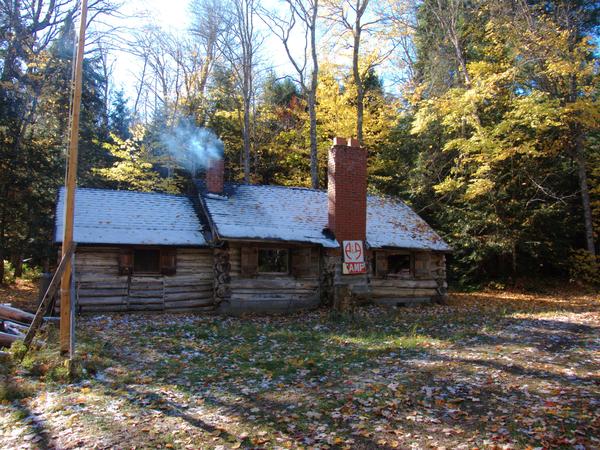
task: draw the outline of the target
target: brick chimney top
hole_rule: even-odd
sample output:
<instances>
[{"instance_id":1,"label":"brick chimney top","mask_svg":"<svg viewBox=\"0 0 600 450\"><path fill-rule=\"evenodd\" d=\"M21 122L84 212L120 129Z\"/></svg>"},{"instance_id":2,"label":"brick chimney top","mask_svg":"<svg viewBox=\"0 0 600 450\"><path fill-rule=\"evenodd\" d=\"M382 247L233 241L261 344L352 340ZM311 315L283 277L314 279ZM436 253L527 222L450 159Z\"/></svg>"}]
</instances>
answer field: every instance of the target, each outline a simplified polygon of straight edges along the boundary
<instances>
[{"instance_id":1,"label":"brick chimney top","mask_svg":"<svg viewBox=\"0 0 600 450\"><path fill-rule=\"evenodd\" d=\"M224 161L222 157L217 159L210 159L207 166L206 171L206 187L208 192L216 194L222 194L224 186Z\"/></svg>"},{"instance_id":2,"label":"brick chimney top","mask_svg":"<svg viewBox=\"0 0 600 450\"><path fill-rule=\"evenodd\" d=\"M357 139L336 137L329 152L328 165L328 226L340 244L345 240L366 240L367 161L367 152L365 148L361 147Z\"/></svg>"}]
</instances>

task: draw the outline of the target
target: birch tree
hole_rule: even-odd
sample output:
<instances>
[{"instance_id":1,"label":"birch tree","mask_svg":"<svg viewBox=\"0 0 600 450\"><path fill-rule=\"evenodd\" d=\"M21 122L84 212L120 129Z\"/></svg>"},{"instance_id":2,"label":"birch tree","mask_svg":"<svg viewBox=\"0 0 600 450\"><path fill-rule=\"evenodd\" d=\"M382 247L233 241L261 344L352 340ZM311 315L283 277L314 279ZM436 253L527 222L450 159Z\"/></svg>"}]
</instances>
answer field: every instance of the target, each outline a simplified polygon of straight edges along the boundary
<instances>
[{"instance_id":1,"label":"birch tree","mask_svg":"<svg viewBox=\"0 0 600 450\"><path fill-rule=\"evenodd\" d=\"M365 81L369 73L389 57L393 50L386 37L385 28L386 18L376 11L372 4L372 0L328 0L325 4L325 16L333 26L336 33L333 49L337 51L350 50L351 70L356 90L356 135L362 145L363 137Z\"/></svg>"},{"instance_id":2,"label":"birch tree","mask_svg":"<svg viewBox=\"0 0 600 450\"><path fill-rule=\"evenodd\" d=\"M293 80L300 85L303 94L307 99L309 115L310 137L310 156L311 184L314 189L319 188L318 171L317 131L316 98L319 66L316 42L319 6L319 0L283 0L288 14L281 14L261 8L261 16L271 31L283 44L286 54L296 73ZM294 52L293 46L301 35L303 39L302 51Z\"/></svg>"},{"instance_id":3,"label":"birch tree","mask_svg":"<svg viewBox=\"0 0 600 450\"><path fill-rule=\"evenodd\" d=\"M224 23L228 33L221 35L217 42L219 49L234 75L242 101L242 127L243 143L242 154L244 178L245 183L250 183L251 167L251 149L252 119L253 103L255 95L255 71L257 64L257 54L263 40L254 23L257 17L258 5L257 0L230 0L223 10L225 17Z\"/></svg>"},{"instance_id":4,"label":"birch tree","mask_svg":"<svg viewBox=\"0 0 600 450\"><path fill-rule=\"evenodd\" d=\"M221 59L222 55L219 42L223 42L223 37L227 32L227 18L224 4L218 0L194 0L191 5L191 11L194 17L191 28L193 48L193 54L191 70L185 70L187 91L195 94L188 95L189 107L190 111L195 110L199 112L197 120L200 125L204 125L207 119L206 110L206 91L209 80L215 66Z\"/></svg>"}]
</instances>

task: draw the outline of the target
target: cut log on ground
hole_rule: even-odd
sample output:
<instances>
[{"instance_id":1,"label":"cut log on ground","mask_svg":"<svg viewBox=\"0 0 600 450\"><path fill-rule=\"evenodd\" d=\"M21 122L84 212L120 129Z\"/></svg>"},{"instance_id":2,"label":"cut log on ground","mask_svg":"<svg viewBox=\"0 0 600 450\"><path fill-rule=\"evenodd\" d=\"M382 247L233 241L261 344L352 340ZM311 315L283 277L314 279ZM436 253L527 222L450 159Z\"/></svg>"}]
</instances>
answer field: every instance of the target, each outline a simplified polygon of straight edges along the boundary
<instances>
[{"instance_id":1,"label":"cut log on ground","mask_svg":"<svg viewBox=\"0 0 600 450\"><path fill-rule=\"evenodd\" d=\"M0 305L0 318L3 319L12 320L25 323L31 323L34 317L34 314L29 313L13 307L6 305Z\"/></svg>"},{"instance_id":2,"label":"cut log on ground","mask_svg":"<svg viewBox=\"0 0 600 450\"><path fill-rule=\"evenodd\" d=\"M8 320L16 322L20 322L22 324L30 324L34 318L34 314L6 305L0 305L0 320ZM59 317L44 317L43 320L45 322L55 323L59 323L60 319Z\"/></svg>"},{"instance_id":3,"label":"cut log on ground","mask_svg":"<svg viewBox=\"0 0 600 450\"><path fill-rule=\"evenodd\" d=\"M11 346L13 342L20 339L24 339L24 335L20 334L11 334L3 332L0 332L0 346L9 347Z\"/></svg>"},{"instance_id":4,"label":"cut log on ground","mask_svg":"<svg viewBox=\"0 0 600 450\"><path fill-rule=\"evenodd\" d=\"M4 331L11 333L18 334L25 334L27 331L29 327L18 323L7 320L0 320L3 326Z\"/></svg>"}]
</instances>

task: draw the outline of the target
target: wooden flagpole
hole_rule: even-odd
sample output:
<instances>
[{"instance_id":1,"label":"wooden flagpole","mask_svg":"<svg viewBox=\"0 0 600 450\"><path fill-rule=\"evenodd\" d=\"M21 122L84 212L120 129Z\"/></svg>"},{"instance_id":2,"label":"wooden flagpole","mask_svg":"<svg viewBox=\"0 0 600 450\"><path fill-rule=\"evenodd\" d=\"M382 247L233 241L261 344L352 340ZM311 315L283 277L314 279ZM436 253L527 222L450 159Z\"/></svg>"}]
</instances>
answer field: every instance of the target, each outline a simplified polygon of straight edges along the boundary
<instances>
[{"instance_id":1,"label":"wooden flagpole","mask_svg":"<svg viewBox=\"0 0 600 450\"><path fill-rule=\"evenodd\" d=\"M75 72L73 89L71 125L70 129L69 146L65 186L66 199L65 204L64 231L62 245L62 255L64 259L69 248L73 247L73 234L75 191L76 184L78 153L79 124L82 90L83 68L83 62L87 16L87 0L82 0L81 11L81 19L77 51L75 61ZM72 259L68 257L61 279L60 314L60 349L62 354L68 354L71 358L71 332L72 328L71 319L71 287Z\"/></svg>"}]
</instances>

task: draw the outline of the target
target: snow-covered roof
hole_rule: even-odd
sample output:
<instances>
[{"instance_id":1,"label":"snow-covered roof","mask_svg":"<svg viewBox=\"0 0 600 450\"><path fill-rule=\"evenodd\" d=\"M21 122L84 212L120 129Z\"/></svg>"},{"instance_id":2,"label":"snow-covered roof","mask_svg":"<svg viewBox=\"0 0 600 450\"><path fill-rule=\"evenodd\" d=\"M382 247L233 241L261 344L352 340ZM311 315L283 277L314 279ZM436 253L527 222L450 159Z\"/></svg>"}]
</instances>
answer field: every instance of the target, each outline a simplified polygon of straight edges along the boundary
<instances>
[{"instance_id":1,"label":"snow-covered roof","mask_svg":"<svg viewBox=\"0 0 600 450\"><path fill-rule=\"evenodd\" d=\"M74 241L81 244L117 244L203 246L207 245L202 233L202 226L190 199L184 196L166 194L100 189L77 188L75 199ZM60 188L56 214L55 241L62 242L64 217L65 189Z\"/></svg>"},{"instance_id":2,"label":"snow-covered roof","mask_svg":"<svg viewBox=\"0 0 600 450\"><path fill-rule=\"evenodd\" d=\"M312 243L331 248L339 247L337 241L324 232L327 222L327 200L325 192L301 188L293 188L276 186L240 185L226 183L223 196L206 193L202 195L207 211L219 237L223 239L250 239Z\"/></svg>"},{"instance_id":3,"label":"snow-covered roof","mask_svg":"<svg viewBox=\"0 0 600 450\"><path fill-rule=\"evenodd\" d=\"M420 250L450 251L451 249L435 231L416 213L402 201L386 197L370 196L367 200L367 243L372 248L381 248L390 247Z\"/></svg>"},{"instance_id":4,"label":"snow-covered roof","mask_svg":"<svg viewBox=\"0 0 600 450\"><path fill-rule=\"evenodd\" d=\"M201 196L216 232L221 239L243 239L274 240L315 243L328 247L338 247L337 243L326 229L328 219L328 199L326 191L278 186L266 186L235 184L226 183L223 196L203 192ZM375 196L368 196L367 207L367 244L372 248L394 247L398 248L445 251L450 251L449 247L432 228L409 207L401 201Z\"/></svg>"}]
</instances>

